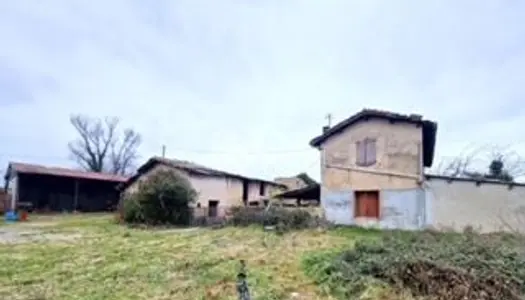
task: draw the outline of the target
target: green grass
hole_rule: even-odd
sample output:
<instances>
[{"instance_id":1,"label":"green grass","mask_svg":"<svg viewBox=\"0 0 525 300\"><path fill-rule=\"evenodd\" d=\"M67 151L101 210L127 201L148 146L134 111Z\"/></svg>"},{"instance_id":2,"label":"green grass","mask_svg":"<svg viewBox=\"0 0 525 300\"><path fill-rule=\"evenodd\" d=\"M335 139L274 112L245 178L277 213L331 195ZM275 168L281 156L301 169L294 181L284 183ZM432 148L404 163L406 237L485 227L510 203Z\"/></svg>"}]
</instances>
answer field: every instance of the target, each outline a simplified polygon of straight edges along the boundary
<instances>
[{"instance_id":1,"label":"green grass","mask_svg":"<svg viewBox=\"0 0 525 300\"><path fill-rule=\"evenodd\" d=\"M332 299L320 290L301 270L301 258L309 252L339 248L349 245L355 236L362 236L364 232L340 229L329 232L310 230L288 233L282 236L266 232L259 228L183 229L167 231L130 229L113 223L112 216L93 216L68 216L31 218L30 222L2 227L31 228L46 233L69 235L75 234L78 238L67 241L52 241L5 245L0 244L0 299L48 300L75 299L92 300L99 299L125 300L142 299L154 300L167 299L207 299L236 299L235 280L240 259L246 261L249 285L254 299L291 299L291 293L298 293L301 299Z\"/></svg>"}]
</instances>

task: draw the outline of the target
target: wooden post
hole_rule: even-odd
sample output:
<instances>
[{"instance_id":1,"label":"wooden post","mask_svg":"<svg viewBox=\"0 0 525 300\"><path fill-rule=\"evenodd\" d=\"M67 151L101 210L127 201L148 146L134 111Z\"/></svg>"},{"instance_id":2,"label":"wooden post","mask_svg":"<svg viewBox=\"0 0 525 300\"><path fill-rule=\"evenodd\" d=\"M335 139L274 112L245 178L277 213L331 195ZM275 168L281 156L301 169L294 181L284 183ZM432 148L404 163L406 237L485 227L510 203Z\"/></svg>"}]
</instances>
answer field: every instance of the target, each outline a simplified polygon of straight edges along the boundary
<instances>
[{"instance_id":1,"label":"wooden post","mask_svg":"<svg viewBox=\"0 0 525 300\"><path fill-rule=\"evenodd\" d=\"M78 188L79 182L78 184L78 179L75 179L74 192L74 200L73 211L75 211L77 210L78 202Z\"/></svg>"}]
</instances>

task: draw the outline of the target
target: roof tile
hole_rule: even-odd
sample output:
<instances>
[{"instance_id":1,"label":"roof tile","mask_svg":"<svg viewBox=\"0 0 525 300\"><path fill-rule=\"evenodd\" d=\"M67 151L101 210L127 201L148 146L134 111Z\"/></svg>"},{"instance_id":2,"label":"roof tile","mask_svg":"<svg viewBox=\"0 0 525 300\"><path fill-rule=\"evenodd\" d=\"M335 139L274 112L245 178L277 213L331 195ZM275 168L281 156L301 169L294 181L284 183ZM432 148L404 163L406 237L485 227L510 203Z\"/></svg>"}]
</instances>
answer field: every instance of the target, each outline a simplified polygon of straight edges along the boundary
<instances>
[{"instance_id":1,"label":"roof tile","mask_svg":"<svg viewBox=\"0 0 525 300\"><path fill-rule=\"evenodd\" d=\"M56 176L76 178L97 180L110 181L121 182L125 182L128 178L124 176L117 175L104 173L90 172L65 168L57 167L49 167L40 165L23 163L14 162L10 163L10 168L18 173L27 174L31 174L52 175Z\"/></svg>"}]
</instances>

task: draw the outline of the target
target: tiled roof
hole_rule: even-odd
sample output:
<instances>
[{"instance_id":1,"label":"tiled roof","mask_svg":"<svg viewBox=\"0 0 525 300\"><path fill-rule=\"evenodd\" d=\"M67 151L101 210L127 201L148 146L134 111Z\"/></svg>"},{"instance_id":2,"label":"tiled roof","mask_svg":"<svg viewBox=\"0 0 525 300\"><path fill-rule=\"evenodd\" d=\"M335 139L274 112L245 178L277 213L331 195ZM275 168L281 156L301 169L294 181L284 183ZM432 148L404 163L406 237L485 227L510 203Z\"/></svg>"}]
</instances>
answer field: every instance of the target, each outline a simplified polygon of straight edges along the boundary
<instances>
[{"instance_id":1,"label":"tiled roof","mask_svg":"<svg viewBox=\"0 0 525 300\"><path fill-rule=\"evenodd\" d=\"M331 137L343 131L350 126L362 120L371 119L381 119L396 122L401 122L421 125L423 132L424 165L427 167L431 167L433 160L437 129L437 123L429 120L424 120L422 116L417 114L413 114L407 115L383 110L371 109L364 109L328 129L327 131L311 140L310 145L314 147L318 147Z\"/></svg>"},{"instance_id":2,"label":"tiled roof","mask_svg":"<svg viewBox=\"0 0 525 300\"><path fill-rule=\"evenodd\" d=\"M9 168L13 171L24 174L33 174L52 175L56 176L86 179L98 180L120 182L124 182L129 178L122 176L104 173L90 172L79 170L70 169L58 167L49 167L40 165L23 163L11 162Z\"/></svg>"},{"instance_id":3,"label":"tiled roof","mask_svg":"<svg viewBox=\"0 0 525 300\"><path fill-rule=\"evenodd\" d=\"M241 176L217 170L192 162L183 160L174 159L170 159L158 157L153 157L152 160L156 161L156 162L182 169L189 170L195 173L202 175L216 176L220 175L221 176L228 175Z\"/></svg>"},{"instance_id":4,"label":"tiled roof","mask_svg":"<svg viewBox=\"0 0 525 300\"><path fill-rule=\"evenodd\" d=\"M191 173L200 175L204 176L208 176L229 177L247 180L254 181L262 182L281 187L286 188L286 186L282 184L272 181L262 179L254 178L249 177L237 174L219 170L211 168L192 162L183 160L162 158L163 157L152 157L143 165L138 169L136 174L128 180L125 184L121 184L119 188L122 190L137 180L143 174L150 170L154 165L158 164L162 164L187 171Z\"/></svg>"},{"instance_id":5,"label":"tiled roof","mask_svg":"<svg viewBox=\"0 0 525 300\"><path fill-rule=\"evenodd\" d=\"M141 169L149 163L153 162L160 163L171 166L175 168L183 169L191 172L195 174L207 176L221 176L230 177L255 181L265 182L270 184L282 186L279 183L267 180L249 177L238 174L233 173L219 170L215 169L192 162L183 160L162 158L160 157L152 157L143 167L139 168L138 172L141 173Z\"/></svg>"}]
</instances>

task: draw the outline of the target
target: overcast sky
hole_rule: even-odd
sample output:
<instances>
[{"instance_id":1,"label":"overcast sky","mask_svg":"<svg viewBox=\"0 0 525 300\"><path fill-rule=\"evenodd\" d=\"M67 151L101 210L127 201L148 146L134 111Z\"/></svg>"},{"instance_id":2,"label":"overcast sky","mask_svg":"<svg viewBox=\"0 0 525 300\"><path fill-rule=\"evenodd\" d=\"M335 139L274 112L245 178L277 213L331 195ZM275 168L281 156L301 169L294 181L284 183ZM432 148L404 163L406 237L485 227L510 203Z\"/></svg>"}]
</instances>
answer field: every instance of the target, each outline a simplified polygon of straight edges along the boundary
<instances>
[{"instance_id":1,"label":"overcast sky","mask_svg":"<svg viewBox=\"0 0 525 300\"><path fill-rule=\"evenodd\" d=\"M67 166L75 165L68 157L67 142L76 136L67 120L71 113L120 117L124 126L131 126L145 137L139 152L143 159L160 154L163 143L167 146L167 155L227 170L265 178L289 175L304 171L319 179L319 155L308 144L326 122L325 114L332 113L335 123L365 107L420 114L439 123L436 159L453 155L468 146L491 143L525 152L525 1L481 0L312 1L173 0L169 1L97 0L0 1L0 170L6 168L8 160Z\"/></svg>"}]
</instances>

